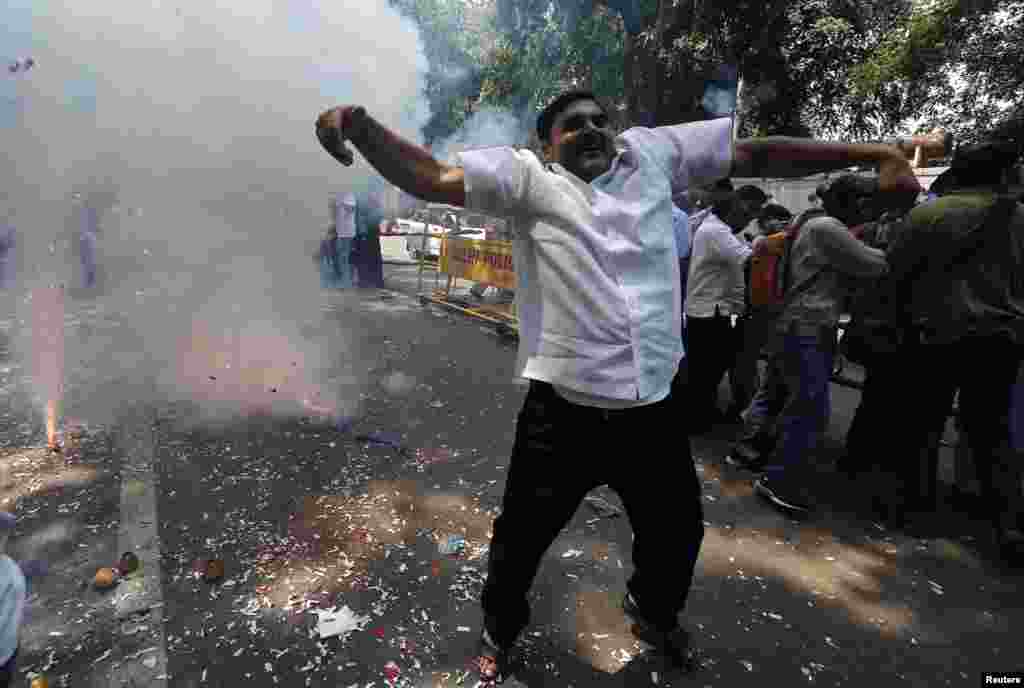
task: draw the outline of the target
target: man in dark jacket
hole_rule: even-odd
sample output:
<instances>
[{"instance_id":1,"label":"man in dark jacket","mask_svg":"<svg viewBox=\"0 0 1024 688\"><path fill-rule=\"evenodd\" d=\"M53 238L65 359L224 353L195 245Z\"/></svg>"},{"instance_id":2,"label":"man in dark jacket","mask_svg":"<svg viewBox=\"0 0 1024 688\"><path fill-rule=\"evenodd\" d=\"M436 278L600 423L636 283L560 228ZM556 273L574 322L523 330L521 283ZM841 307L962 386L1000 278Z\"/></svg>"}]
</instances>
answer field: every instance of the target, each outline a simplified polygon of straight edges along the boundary
<instances>
[{"instance_id":1,"label":"man in dark jacket","mask_svg":"<svg viewBox=\"0 0 1024 688\"><path fill-rule=\"evenodd\" d=\"M1021 514L1021 471L1010 442L1009 419L1012 389L1021 363L1024 328L1024 207L1003 193L1007 174L1021 154L1019 146L1011 142L994 142L958 149L938 200L912 209L905 222L893 229L887 256L891 271L892 301L910 312L920 341L902 360L902 408L907 409L888 430L893 443L888 453L893 456L914 456L920 452L930 434L943 427L955 394L959 389L961 419L973 457L997 543L1005 555L1016 557L1024 553ZM923 271L916 268L921 260L929 267Z\"/></svg>"}]
</instances>

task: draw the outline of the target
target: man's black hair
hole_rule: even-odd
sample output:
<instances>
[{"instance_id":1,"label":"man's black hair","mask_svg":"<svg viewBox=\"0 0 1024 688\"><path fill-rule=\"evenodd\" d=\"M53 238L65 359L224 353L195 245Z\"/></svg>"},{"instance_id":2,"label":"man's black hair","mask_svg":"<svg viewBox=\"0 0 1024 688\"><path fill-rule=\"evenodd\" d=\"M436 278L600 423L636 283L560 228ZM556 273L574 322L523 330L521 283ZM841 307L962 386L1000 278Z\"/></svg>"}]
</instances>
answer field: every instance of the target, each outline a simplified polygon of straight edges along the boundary
<instances>
[{"instance_id":1,"label":"man's black hair","mask_svg":"<svg viewBox=\"0 0 1024 688\"><path fill-rule=\"evenodd\" d=\"M762 207L758 218L763 221L776 219L786 221L793 219L793 214L786 208L780 204L769 203Z\"/></svg>"},{"instance_id":2,"label":"man's black hair","mask_svg":"<svg viewBox=\"0 0 1024 688\"><path fill-rule=\"evenodd\" d=\"M958 186L995 186L1001 183L1006 172L1012 168L1021 155L1021 145L1017 141L1006 139L1001 140L991 140L958 148L954 154L950 169Z\"/></svg>"},{"instance_id":3,"label":"man's black hair","mask_svg":"<svg viewBox=\"0 0 1024 688\"><path fill-rule=\"evenodd\" d=\"M844 174L823 188L819 186L818 195L822 200L825 211L834 217L851 226L861 223L869 219L866 204L877 192L878 182L874 179L869 179L852 174Z\"/></svg>"},{"instance_id":4,"label":"man's black hair","mask_svg":"<svg viewBox=\"0 0 1024 688\"><path fill-rule=\"evenodd\" d=\"M542 142L549 143L551 130L557 116L575 102L581 100L593 100L603 111L605 108L591 91L583 90L571 90L561 94L542 111L537 120L537 134Z\"/></svg>"},{"instance_id":5,"label":"man's black hair","mask_svg":"<svg viewBox=\"0 0 1024 688\"><path fill-rule=\"evenodd\" d=\"M760 205L766 203L769 197L763 190L753 185L745 185L736 190L736 192L739 198L745 201L756 203Z\"/></svg>"}]
</instances>

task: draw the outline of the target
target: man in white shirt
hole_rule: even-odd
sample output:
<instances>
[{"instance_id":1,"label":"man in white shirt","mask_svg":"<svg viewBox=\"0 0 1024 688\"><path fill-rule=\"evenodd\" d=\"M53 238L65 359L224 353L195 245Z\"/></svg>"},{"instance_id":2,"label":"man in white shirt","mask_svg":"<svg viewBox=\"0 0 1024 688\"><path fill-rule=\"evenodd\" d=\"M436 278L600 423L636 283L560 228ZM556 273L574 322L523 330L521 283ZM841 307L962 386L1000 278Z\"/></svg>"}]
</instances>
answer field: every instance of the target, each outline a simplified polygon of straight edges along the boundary
<instances>
[{"instance_id":1,"label":"man in white shirt","mask_svg":"<svg viewBox=\"0 0 1024 688\"><path fill-rule=\"evenodd\" d=\"M353 275L351 255L356 232L356 221L357 203L355 195L351 192L333 195L330 202L331 220L337 232L337 261L340 288L353 288Z\"/></svg>"},{"instance_id":2,"label":"man in white shirt","mask_svg":"<svg viewBox=\"0 0 1024 688\"><path fill-rule=\"evenodd\" d=\"M446 165L378 123L359 106L338 107L320 115L316 134L327 151L345 166L354 160L343 141L350 140L383 177L415 196L505 218L513 234L520 327L518 373L532 381L518 421L501 514L494 523L483 601L484 619L479 662L482 678L492 680L506 673L510 648L530 617L526 596L542 557L589 490L606 483L619 492L634 529L633 572L623 606L634 621L633 632L681 665L689 662L689 637L677 620L688 593L704 530L699 484L687 441L667 443L672 456L656 451L656 441L640 452L637 438L664 437L666 427L678 427L682 400L669 394L683 354L680 330L682 301L671 211L673 195L729 176L799 176L858 163L879 163L883 183L900 184L913 174L899 149L878 145L855 146L779 138L733 142L729 119L654 128L632 128L615 138L607 116L592 94L572 91L557 98L537 119L548 165L526 150L495 148L463 152L460 166Z\"/></svg>"},{"instance_id":3,"label":"man in white shirt","mask_svg":"<svg viewBox=\"0 0 1024 688\"><path fill-rule=\"evenodd\" d=\"M732 369L740 343L736 341L739 331L732 322L744 314L744 267L752 252L751 245L736 235L756 216L757 208L734 192L717 193L713 207L700 212L691 219L692 249L685 310L688 328L689 400L691 404L691 430L703 433L722 418L718 405L718 386L724 374ZM752 393L730 375L735 397L731 409L738 411L745 407Z\"/></svg>"}]
</instances>

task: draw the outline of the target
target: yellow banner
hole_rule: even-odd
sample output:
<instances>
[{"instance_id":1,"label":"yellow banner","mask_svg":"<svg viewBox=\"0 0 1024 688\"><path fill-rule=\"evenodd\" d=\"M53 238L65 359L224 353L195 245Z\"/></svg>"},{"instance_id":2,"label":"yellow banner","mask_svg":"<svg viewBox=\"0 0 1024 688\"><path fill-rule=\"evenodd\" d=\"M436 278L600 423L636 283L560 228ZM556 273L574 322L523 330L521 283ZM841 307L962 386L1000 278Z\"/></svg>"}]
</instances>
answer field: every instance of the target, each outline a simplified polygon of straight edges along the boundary
<instances>
[{"instance_id":1,"label":"yellow banner","mask_svg":"<svg viewBox=\"0 0 1024 688\"><path fill-rule=\"evenodd\" d=\"M514 290L516 286L515 273L513 267L513 254L511 242L494 240L479 240L452 238L444 237L442 241L439 268L440 272L457 278L469 280L500 288Z\"/></svg>"}]
</instances>

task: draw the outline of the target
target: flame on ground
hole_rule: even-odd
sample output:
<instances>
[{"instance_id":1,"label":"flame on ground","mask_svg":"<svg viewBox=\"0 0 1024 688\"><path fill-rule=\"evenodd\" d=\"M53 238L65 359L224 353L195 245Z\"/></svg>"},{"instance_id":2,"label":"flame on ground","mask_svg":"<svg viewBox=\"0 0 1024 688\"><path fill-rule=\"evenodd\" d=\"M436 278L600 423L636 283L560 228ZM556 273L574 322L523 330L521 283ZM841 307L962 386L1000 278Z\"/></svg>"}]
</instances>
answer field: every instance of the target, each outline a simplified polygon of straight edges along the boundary
<instances>
[{"instance_id":1,"label":"flame on ground","mask_svg":"<svg viewBox=\"0 0 1024 688\"><path fill-rule=\"evenodd\" d=\"M52 449L58 449L57 438L58 410L63 391L65 335L64 328L65 309L63 287L49 287L34 290L32 297L34 319L33 324L33 349L35 354L34 380L43 397L47 399L46 419L47 444Z\"/></svg>"},{"instance_id":2,"label":"flame on ground","mask_svg":"<svg viewBox=\"0 0 1024 688\"><path fill-rule=\"evenodd\" d=\"M51 398L47 403L47 417L46 421L47 443L48 447L56 451L59 447L57 435L57 401Z\"/></svg>"}]
</instances>

